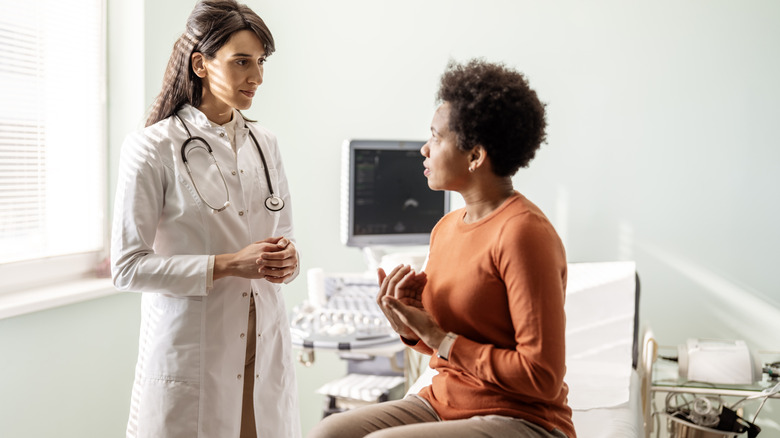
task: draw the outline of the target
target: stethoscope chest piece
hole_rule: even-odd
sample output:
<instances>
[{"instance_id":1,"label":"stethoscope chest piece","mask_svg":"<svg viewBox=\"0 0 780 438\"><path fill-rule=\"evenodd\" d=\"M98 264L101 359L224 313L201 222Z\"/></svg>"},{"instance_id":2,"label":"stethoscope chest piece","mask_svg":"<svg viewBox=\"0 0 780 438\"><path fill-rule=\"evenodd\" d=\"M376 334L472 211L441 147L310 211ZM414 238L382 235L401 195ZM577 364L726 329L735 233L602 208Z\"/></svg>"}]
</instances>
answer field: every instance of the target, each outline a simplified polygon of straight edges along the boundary
<instances>
[{"instance_id":1,"label":"stethoscope chest piece","mask_svg":"<svg viewBox=\"0 0 780 438\"><path fill-rule=\"evenodd\" d=\"M265 207L269 210L274 212L282 210L284 207L284 203L283 199L275 195L272 195L265 199Z\"/></svg>"}]
</instances>

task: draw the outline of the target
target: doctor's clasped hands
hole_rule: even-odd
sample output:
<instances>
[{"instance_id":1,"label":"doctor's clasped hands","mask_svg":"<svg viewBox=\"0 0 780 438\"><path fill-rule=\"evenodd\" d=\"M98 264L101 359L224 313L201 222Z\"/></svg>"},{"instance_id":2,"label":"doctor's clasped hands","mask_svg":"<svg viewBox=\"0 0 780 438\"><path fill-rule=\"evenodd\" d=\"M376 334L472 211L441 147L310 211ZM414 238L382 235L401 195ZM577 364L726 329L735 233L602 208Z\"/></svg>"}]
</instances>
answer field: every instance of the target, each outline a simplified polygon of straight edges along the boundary
<instances>
[{"instance_id":1,"label":"doctor's clasped hands","mask_svg":"<svg viewBox=\"0 0 780 438\"><path fill-rule=\"evenodd\" d=\"M257 279L263 278L272 283L282 283L295 273L298 263L298 253L293 242L284 237L272 237L252 243L236 253L219 255L215 257L214 280L228 276L234 276Z\"/></svg>"}]
</instances>

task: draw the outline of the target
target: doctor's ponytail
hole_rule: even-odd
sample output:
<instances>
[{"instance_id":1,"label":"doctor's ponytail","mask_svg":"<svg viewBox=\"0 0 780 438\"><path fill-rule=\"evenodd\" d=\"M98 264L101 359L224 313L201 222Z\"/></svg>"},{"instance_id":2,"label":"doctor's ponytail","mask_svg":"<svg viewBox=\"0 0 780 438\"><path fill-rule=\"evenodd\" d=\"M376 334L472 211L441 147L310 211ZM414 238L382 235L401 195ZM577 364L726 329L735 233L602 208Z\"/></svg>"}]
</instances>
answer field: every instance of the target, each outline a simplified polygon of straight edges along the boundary
<instances>
[{"instance_id":1,"label":"doctor's ponytail","mask_svg":"<svg viewBox=\"0 0 780 438\"><path fill-rule=\"evenodd\" d=\"M191 61L192 52L200 52L208 59L213 59L218 51L230 38L235 33L242 30L252 30L263 43L266 56L270 56L276 50L272 34L261 18L248 7L233 0L203 0L198 2L187 20L186 30L175 43L164 74L162 89L152 105L146 121L146 126L152 125L171 116L187 103L195 107L200 106L202 97L202 81L192 70Z\"/></svg>"}]
</instances>

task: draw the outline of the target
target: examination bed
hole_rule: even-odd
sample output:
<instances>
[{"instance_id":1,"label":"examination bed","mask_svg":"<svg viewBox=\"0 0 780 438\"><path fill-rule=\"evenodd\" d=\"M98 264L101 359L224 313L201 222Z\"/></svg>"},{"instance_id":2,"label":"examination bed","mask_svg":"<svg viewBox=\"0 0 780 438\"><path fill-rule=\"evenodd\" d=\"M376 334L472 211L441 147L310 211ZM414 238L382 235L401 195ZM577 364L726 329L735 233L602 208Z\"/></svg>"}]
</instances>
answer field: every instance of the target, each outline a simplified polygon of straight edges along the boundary
<instances>
[{"instance_id":1,"label":"examination bed","mask_svg":"<svg viewBox=\"0 0 780 438\"><path fill-rule=\"evenodd\" d=\"M565 307L567 315L567 373L565 379L569 387L569 404L573 411L573 421L579 438L620 438L649 436L648 424L651 359L652 335L647 329L640 332L638 319L639 285L635 264L631 262L601 262L597 263L569 263L567 295ZM436 371L427 367L427 360L420 375L407 393L415 393L429 383Z\"/></svg>"}]
</instances>

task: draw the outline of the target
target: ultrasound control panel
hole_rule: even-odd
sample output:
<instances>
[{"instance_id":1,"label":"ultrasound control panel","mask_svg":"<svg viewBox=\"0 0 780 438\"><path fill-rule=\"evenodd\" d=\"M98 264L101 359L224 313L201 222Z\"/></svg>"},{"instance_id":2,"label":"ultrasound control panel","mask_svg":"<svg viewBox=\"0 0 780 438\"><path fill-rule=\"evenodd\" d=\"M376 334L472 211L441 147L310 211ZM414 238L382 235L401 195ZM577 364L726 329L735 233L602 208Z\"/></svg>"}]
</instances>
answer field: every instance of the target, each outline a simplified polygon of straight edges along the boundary
<instances>
[{"instance_id":1,"label":"ultrasound control panel","mask_svg":"<svg viewBox=\"0 0 780 438\"><path fill-rule=\"evenodd\" d=\"M314 269L308 272L309 292L309 299L293 308L290 318L290 327L293 344L305 348L321 348L343 350L353 350L401 342L399 336L394 332L376 302L379 287L376 277L354 274L325 274L322 270Z\"/></svg>"}]
</instances>

